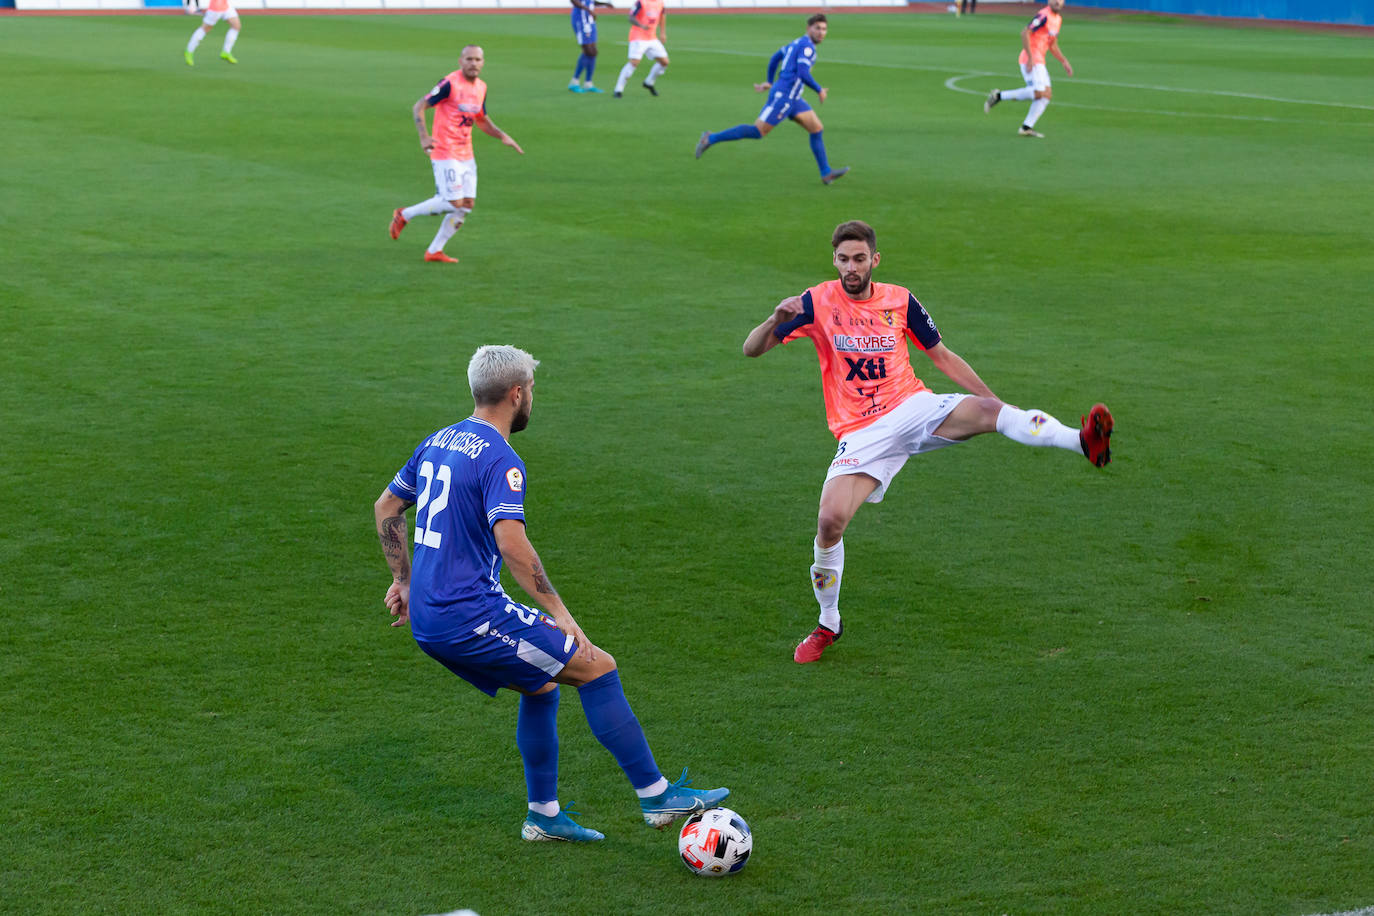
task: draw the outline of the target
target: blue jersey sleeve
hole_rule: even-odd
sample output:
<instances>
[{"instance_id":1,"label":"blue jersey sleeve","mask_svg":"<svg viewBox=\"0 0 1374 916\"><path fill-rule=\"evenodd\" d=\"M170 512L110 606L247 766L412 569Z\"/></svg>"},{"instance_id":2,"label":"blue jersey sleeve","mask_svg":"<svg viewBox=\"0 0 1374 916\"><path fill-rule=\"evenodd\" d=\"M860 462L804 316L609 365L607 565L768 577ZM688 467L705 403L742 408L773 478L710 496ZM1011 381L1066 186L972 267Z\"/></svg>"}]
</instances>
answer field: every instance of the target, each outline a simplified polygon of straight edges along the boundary
<instances>
[{"instance_id":1,"label":"blue jersey sleeve","mask_svg":"<svg viewBox=\"0 0 1374 916\"><path fill-rule=\"evenodd\" d=\"M772 56L769 61L766 81L770 83L774 82L776 77L778 68L785 56L786 46L776 51Z\"/></svg>"},{"instance_id":2,"label":"blue jersey sleeve","mask_svg":"<svg viewBox=\"0 0 1374 916\"><path fill-rule=\"evenodd\" d=\"M819 94L822 88L811 74L811 69L815 59L814 45L808 45L802 48L797 63L797 70L798 78L807 86Z\"/></svg>"},{"instance_id":3,"label":"blue jersey sleeve","mask_svg":"<svg viewBox=\"0 0 1374 916\"><path fill-rule=\"evenodd\" d=\"M513 451L497 460L487 463L481 474L484 507L488 527L493 526L497 520L508 519L524 521L523 503L526 485L524 464Z\"/></svg>"},{"instance_id":4,"label":"blue jersey sleeve","mask_svg":"<svg viewBox=\"0 0 1374 916\"><path fill-rule=\"evenodd\" d=\"M409 460L394 476L387 489L396 496L411 503L415 502L417 497L417 464L418 456L423 448L423 444L412 453Z\"/></svg>"},{"instance_id":5,"label":"blue jersey sleeve","mask_svg":"<svg viewBox=\"0 0 1374 916\"><path fill-rule=\"evenodd\" d=\"M941 342L942 338L933 320L915 297L912 294L909 298L907 313L907 335L923 350L928 350Z\"/></svg>"},{"instance_id":6,"label":"blue jersey sleeve","mask_svg":"<svg viewBox=\"0 0 1374 916\"><path fill-rule=\"evenodd\" d=\"M778 341L784 340L797 329L805 326L814 323L814 305L811 293L808 291L802 295L803 309L798 315L786 322L776 327L773 332Z\"/></svg>"}]
</instances>

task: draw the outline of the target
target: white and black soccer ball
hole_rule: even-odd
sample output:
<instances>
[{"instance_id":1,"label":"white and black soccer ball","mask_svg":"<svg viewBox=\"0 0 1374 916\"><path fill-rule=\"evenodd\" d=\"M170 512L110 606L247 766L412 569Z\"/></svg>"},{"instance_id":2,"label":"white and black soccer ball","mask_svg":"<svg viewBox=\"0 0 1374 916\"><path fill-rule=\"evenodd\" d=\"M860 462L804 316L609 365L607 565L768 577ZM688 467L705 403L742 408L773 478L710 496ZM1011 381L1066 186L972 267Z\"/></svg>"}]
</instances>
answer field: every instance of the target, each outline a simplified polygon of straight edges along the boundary
<instances>
[{"instance_id":1,"label":"white and black soccer ball","mask_svg":"<svg viewBox=\"0 0 1374 916\"><path fill-rule=\"evenodd\" d=\"M693 815L686 820L679 834L679 853L686 867L696 874L706 876L722 876L739 872L745 865L752 850L752 836L749 826L740 815L730 809L717 807Z\"/></svg>"}]
</instances>

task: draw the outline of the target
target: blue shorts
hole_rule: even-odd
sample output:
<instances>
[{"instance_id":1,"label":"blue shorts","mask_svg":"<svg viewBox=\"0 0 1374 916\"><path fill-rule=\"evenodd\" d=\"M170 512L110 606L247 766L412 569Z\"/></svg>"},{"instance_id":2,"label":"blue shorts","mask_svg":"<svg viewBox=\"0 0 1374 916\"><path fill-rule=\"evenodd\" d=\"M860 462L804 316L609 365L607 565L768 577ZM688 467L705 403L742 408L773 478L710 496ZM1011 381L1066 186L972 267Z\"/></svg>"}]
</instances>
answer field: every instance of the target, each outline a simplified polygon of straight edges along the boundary
<instances>
[{"instance_id":1,"label":"blue shorts","mask_svg":"<svg viewBox=\"0 0 1374 916\"><path fill-rule=\"evenodd\" d=\"M513 687L526 691L537 691L549 683L562 669L575 652L573 637L559 630L551 617L537 610L513 601L494 599L482 610L472 616L472 630L441 643L416 639L422 650L478 689L492 696L502 687Z\"/></svg>"},{"instance_id":2,"label":"blue shorts","mask_svg":"<svg viewBox=\"0 0 1374 916\"><path fill-rule=\"evenodd\" d=\"M580 44L590 44L597 42L597 25L596 18L575 8L571 18L572 27L576 41Z\"/></svg>"},{"instance_id":3,"label":"blue shorts","mask_svg":"<svg viewBox=\"0 0 1374 916\"><path fill-rule=\"evenodd\" d=\"M790 99L786 97L787 93L783 92L772 92L757 119L774 126L778 125L783 120L814 109L801 97Z\"/></svg>"}]
</instances>

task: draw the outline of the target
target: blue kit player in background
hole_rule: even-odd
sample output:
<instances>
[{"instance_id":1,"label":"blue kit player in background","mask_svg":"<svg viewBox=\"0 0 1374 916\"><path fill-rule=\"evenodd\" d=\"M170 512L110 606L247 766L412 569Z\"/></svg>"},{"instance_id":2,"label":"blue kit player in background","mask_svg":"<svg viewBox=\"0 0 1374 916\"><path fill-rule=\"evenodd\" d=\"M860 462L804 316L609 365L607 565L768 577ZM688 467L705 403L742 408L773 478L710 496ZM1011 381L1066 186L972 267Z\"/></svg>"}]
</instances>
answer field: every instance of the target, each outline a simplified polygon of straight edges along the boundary
<instances>
[{"instance_id":1,"label":"blue kit player in background","mask_svg":"<svg viewBox=\"0 0 1374 916\"><path fill-rule=\"evenodd\" d=\"M660 828L679 817L716 806L729 794L729 789L697 790L686 787L685 773L672 784L659 771L644 734L625 697L614 658L587 639L552 585L525 531L526 466L509 444L509 436L527 427L533 400L533 373L538 363L528 353L511 346L481 346L471 358L467 373L475 405L472 416L426 437L374 505L377 530L393 580L384 599L398 627L408 623L422 651L489 696L504 686L521 694L515 741L524 764L529 804L521 835L526 840L597 841L602 833L578 825L559 805L557 789L559 684L575 687L592 733L610 751L636 789L644 822ZM503 561L518 584L545 607L546 613L515 601L504 592L499 576ZM410 557L406 511L415 505L414 559Z\"/></svg>"},{"instance_id":2,"label":"blue kit player in background","mask_svg":"<svg viewBox=\"0 0 1374 916\"><path fill-rule=\"evenodd\" d=\"M742 124L717 133L703 132L694 150L697 160L711 146L717 143L743 139L761 139L786 117L792 119L808 132L812 151L818 165L823 183L829 185L849 171L848 167L831 170L823 141L823 125L811 106L802 98L804 88L809 87L816 92L820 103L826 100L828 91L817 83L811 73L816 56L816 46L826 38L828 23L825 14L816 14L808 18L805 34L777 51L769 61L766 82L753 85L756 92L769 92L768 100L753 124Z\"/></svg>"},{"instance_id":3,"label":"blue kit player in background","mask_svg":"<svg viewBox=\"0 0 1374 916\"><path fill-rule=\"evenodd\" d=\"M596 44L597 38L597 7L612 7L613 4L604 0L572 0L571 23L574 35L582 50L576 66L574 75L567 88L572 92L599 93L603 92L593 84L593 76L598 52ZM585 83L581 82L585 76Z\"/></svg>"}]
</instances>

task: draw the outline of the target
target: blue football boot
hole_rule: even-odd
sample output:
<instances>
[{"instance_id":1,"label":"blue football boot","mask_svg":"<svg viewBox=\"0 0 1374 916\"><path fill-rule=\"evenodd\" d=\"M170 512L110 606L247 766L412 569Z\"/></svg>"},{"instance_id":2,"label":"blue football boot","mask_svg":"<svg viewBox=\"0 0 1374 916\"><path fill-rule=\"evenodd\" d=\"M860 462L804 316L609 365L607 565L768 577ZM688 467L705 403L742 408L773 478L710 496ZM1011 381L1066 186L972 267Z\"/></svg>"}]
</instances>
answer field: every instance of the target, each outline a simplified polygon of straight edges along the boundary
<instances>
[{"instance_id":1,"label":"blue football boot","mask_svg":"<svg viewBox=\"0 0 1374 916\"><path fill-rule=\"evenodd\" d=\"M598 831L583 827L573 821L569 815L574 813L570 807L553 816L547 816L529 810L521 830L521 837L527 841L552 841L591 842L603 840L605 836Z\"/></svg>"},{"instance_id":2,"label":"blue football boot","mask_svg":"<svg viewBox=\"0 0 1374 916\"><path fill-rule=\"evenodd\" d=\"M657 796L640 800L643 817L648 825L661 829L677 818L718 806L731 792L728 788L701 790L688 788L687 768L684 768L678 780L670 784L664 792Z\"/></svg>"}]
</instances>

